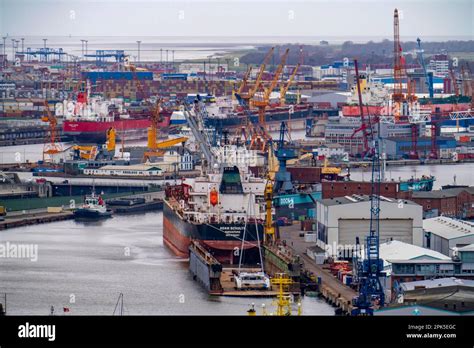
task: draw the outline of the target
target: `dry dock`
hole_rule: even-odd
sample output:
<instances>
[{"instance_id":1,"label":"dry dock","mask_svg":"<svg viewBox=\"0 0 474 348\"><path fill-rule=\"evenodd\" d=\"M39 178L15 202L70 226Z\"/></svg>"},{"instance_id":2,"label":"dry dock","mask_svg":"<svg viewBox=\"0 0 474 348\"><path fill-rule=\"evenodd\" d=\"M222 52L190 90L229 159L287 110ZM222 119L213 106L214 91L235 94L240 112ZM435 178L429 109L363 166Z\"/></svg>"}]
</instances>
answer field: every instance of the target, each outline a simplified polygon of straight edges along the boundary
<instances>
[{"instance_id":1,"label":"dry dock","mask_svg":"<svg viewBox=\"0 0 474 348\"><path fill-rule=\"evenodd\" d=\"M300 256L305 271L310 272L316 277L320 279L319 291L324 298L331 304L339 308L342 313L346 314L350 313L353 307L352 304L352 300L357 294L353 289L343 284L329 272L325 265L317 265L306 253L307 248L316 244L304 242L304 238L299 236L300 232L300 228L299 224L280 228L280 236L282 240L286 240L288 246L295 254Z\"/></svg>"}]
</instances>

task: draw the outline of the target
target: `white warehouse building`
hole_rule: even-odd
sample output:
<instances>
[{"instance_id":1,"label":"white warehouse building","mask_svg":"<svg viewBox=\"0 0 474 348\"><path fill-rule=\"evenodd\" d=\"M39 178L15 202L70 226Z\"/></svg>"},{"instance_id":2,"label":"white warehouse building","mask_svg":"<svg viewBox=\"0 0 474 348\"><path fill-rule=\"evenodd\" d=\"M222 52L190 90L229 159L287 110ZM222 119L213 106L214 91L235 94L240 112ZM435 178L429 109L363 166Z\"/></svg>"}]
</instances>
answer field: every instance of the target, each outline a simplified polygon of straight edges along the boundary
<instances>
[{"instance_id":1,"label":"white warehouse building","mask_svg":"<svg viewBox=\"0 0 474 348\"><path fill-rule=\"evenodd\" d=\"M362 246L365 242L365 237L369 234L371 201L369 196L353 195L329 199L321 199L316 202L316 217L317 243L319 247L328 251L329 256L336 258L346 258L351 257L355 247L357 236ZM395 240L419 246L423 246L423 224L422 220L423 212L422 206L407 200L397 200L381 196L380 207L380 243L391 240Z\"/></svg>"},{"instance_id":2,"label":"white warehouse building","mask_svg":"<svg viewBox=\"0 0 474 348\"><path fill-rule=\"evenodd\" d=\"M461 248L474 243L474 223L472 222L459 220L443 216L423 220L424 238L424 247L437 251L445 255L449 256L453 255L454 248Z\"/></svg>"}]
</instances>

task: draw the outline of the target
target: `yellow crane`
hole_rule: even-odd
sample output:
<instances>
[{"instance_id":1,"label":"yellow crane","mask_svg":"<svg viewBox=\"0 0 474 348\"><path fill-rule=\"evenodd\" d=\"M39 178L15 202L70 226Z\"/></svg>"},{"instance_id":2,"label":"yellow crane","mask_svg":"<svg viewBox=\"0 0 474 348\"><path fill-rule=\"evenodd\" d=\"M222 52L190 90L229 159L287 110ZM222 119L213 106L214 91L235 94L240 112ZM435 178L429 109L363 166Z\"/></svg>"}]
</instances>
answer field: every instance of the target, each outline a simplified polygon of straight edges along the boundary
<instances>
[{"instance_id":1,"label":"yellow crane","mask_svg":"<svg viewBox=\"0 0 474 348\"><path fill-rule=\"evenodd\" d=\"M289 49L287 49L281 58L280 63L276 70L273 78L270 84L267 88L262 88L262 90L254 93L253 101L253 105L258 108L259 122L260 126L264 132L266 131L265 122L266 124L265 117L265 110L269 103L269 99L272 92L277 85L285 64L287 58L289 54Z\"/></svg>"},{"instance_id":2,"label":"yellow crane","mask_svg":"<svg viewBox=\"0 0 474 348\"><path fill-rule=\"evenodd\" d=\"M277 316L289 316L293 315L291 296L289 288L293 282L291 278L287 274L283 273L277 273L274 278L271 279L271 285L278 285L278 290L276 302L276 311L274 314ZM252 304L250 309L247 312L249 316L256 316L255 304ZM302 313L302 307L300 301L297 304L297 314L299 317ZM265 309L264 305L262 305L263 311L264 316L268 315Z\"/></svg>"},{"instance_id":3,"label":"yellow crane","mask_svg":"<svg viewBox=\"0 0 474 348\"><path fill-rule=\"evenodd\" d=\"M329 165L327 157L325 157L323 166L321 170L321 173L324 174L340 174L342 170L340 167L330 167L329 168L328 163Z\"/></svg>"},{"instance_id":4,"label":"yellow crane","mask_svg":"<svg viewBox=\"0 0 474 348\"><path fill-rule=\"evenodd\" d=\"M235 97L235 93L239 94L240 95L243 91L246 86L247 86L248 80L251 74L252 68L252 67L253 66L249 65L247 70L236 92L235 90L232 97Z\"/></svg>"},{"instance_id":5,"label":"yellow crane","mask_svg":"<svg viewBox=\"0 0 474 348\"><path fill-rule=\"evenodd\" d=\"M59 141L57 134L57 126L58 124L56 116L52 113L49 107L47 100L44 100L44 107L45 115L40 119L44 122L49 122L49 136L48 141L44 144L43 153L43 161L52 161L53 155L59 153L63 151L62 146Z\"/></svg>"},{"instance_id":6,"label":"yellow crane","mask_svg":"<svg viewBox=\"0 0 474 348\"><path fill-rule=\"evenodd\" d=\"M268 179L265 188L264 194L266 205L266 211L264 231L264 243L272 244L275 240L275 230L274 223L272 215L273 199L273 187L272 180Z\"/></svg>"},{"instance_id":7,"label":"yellow crane","mask_svg":"<svg viewBox=\"0 0 474 348\"><path fill-rule=\"evenodd\" d=\"M148 129L147 138L147 146L149 150L144 154L145 160L155 156L162 156L163 152L158 149L157 145L158 129L158 125L161 120L161 99L158 99L156 103L154 104L150 102L145 93L142 85L136 74L137 71L144 71L144 69L140 69L129 63L125 66L127 66L130 71L133 72L133 77L137 86L138 90L142 93L144 100L149 109L150 113L150 119L151 123Z\"/></svg>"},{"instance_id":8,"label":"yellow crane","mask_svg":"<svg viewBox=\"0 0 474 348\"><path fill-rule=\"evenodd\" d=\"M185 143L188 139L187 137L180 137L178 138L170 139L160 142L155 143L155 148L153 152L148 152L148 151L144 153L144 159L145 161L150 159L150 157L155 156L163 156L164 152L164 150L168 148L176 145L181 143Z\"/></svg>"},{"instance_id":9,"label":"yellow crane","mask_svg":"<svg viewBox=\"0 0 474 348\"><path fill-rule=\"evenodd\" d=\"M107 151L110 152L115 151L116 143L116 131L114 127L112 127L107 130L106 137L107 137L106 146Z\"/></svg>"},{"instance_id":10,"label":"yellow crane","mask_svg":"<svg viewBox=\"0 0 474 348\"><path fill-rule=\"evenodd\" d=\"M79 157L80 159L89 160L95 160L97 156L98 152L98 149L96 145L76 145L72 146L73 150L79 151Z\"/></svg>"},{"instance_id":11,"label":"yellow crane","mask_svg":"<svg viewBox=\"0 0 474 348\"><path fill-rule=\"evenodd\" d=\"M300 66L300 63L298 63L295 67L291 75L290 76L288 81L287 84L282 84L281 88L280 89L280 106L285 106L285 98L289 88L293 82L294 79Z\"/></svg>"},{"instance_id":12,"label":"yellow crane","mask_svg":"<svg viewBox=\"0 0 474 348\"><path fill-rule=\"evenodd\" d=\"M247 93L243 93L243 87L240 94L239 92L240 97L244 100L246 105L250 107L250 102L258 89L261 87L262 79L265 69L269 62L271 57L272 57L275 47L271 47L271 49L267 52L261 65L260 66L258 74L257 74L255 82L252 88L249 88L249 89Z\"/></svg>"}]
</instances>

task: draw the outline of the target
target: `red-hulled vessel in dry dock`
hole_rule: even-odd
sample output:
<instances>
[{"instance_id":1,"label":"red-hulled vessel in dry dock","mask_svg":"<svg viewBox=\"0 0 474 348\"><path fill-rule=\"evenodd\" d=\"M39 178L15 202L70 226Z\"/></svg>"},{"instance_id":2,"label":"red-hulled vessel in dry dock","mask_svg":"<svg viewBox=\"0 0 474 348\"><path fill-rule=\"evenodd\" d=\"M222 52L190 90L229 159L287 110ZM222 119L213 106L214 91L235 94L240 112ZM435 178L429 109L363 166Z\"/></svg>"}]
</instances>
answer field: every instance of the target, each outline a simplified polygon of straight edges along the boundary
<instances>
[{"instance_id":1,"label":"red-hulled vessel in dry dock","mask_svg":"<svg viewBox=\"0 0 474 348\"><path fill-rule=\"evenodd\" d=\"M79 93L76 101L68 100L56 105L56 116L63 116L63 134L72 138L76 142L97 143L104 142L106 137L107 130L113 127L119 139L123 137L129 140L145 139L147 136L147 130L151 125L150 117L146 112L135 113L125 108L121 99L115 99L105 100L100 97L90 97L85 93ZM165 129L170 125L171 111L162 110L160 114L162 121L158 124L158 128Z\"/></svg>"},{"instance_id":2,"label":"red-hulled vessel in dry dock","mask_svg":"<svg viewBox=\"0 0 474 348\"><path fill-rule=\"evenodd\" d=\"M263 239L264 207L263 209L265 183L264 179L254 177L235 166L223 167L222 172L193 179L187 179L180 185L166 187L166 197L163 208L163 236L165 245L177 255L186 259L189 255L189 246L192 240L196 240L211 252L216 259L222 263L232 264L238 262L240 250L244 239L243 247L246 253L258 252L258 241Z\"/></svg>"}]
</instances>

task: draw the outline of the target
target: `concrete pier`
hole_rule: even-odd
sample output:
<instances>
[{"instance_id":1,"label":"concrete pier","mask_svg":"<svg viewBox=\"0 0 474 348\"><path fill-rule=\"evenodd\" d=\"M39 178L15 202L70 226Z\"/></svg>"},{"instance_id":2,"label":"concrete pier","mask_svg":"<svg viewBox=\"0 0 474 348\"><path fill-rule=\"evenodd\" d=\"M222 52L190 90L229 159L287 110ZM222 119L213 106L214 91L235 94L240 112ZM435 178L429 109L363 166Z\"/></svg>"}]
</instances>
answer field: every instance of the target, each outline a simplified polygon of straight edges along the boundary
<instances>
[{"instance_id":1,"label":"concrete pier","mask_svg":"<svg viewBox=\"0 0 474 348\"><path fill-rule=\"evenodd\" d=\"M300 224L293 224L295 225L282 227L280 229L280 236L282 240L286 240L287 247L296 255L299 255L302 262L304 271L312 273L316 278L320 278L319 292L326 301L342 311L343 314L349 314L353 308L352 303L352 299L357 296L357 292L342 283L329 272L327 265L317 265L306 253L306 249L316 244L304 242L304 237L300 237Z\"/></svg>"}]
</instances>

